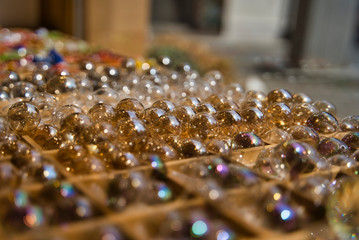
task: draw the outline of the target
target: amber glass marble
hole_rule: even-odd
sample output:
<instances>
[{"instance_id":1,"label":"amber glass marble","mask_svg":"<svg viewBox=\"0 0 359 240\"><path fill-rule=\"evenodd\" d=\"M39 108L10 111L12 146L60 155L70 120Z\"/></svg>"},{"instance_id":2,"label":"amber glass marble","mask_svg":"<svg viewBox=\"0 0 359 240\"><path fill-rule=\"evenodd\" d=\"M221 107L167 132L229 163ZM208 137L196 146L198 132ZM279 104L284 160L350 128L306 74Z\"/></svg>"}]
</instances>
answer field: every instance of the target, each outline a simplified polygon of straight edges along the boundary
<instances>
[{"instance_id":1,"label":"amber glass marble","mask_svg":"<svg viewBox=\"0 0 359 240\"><path fill-rule=\"evenodd\" d=\"M36 128L39 124L41 120L41 117L40 112L37 107L27 102L17 102L10 107L7 114L7 117L10 128L16 132L22 135L25 135L30 133L36 129Z\"/></svg>"},{"instance_id":2,"label":"amber glass marble","mask_svg":"<svg viewBox=\"0 0 359 240\"><path fill-rule=\"evenodd\" d=\"M274 103L270 105L266 108L265 113L266 118L268 121L268 123L279 128L284 129L288 127L292 124L293 119L291 110L288 105L284 103L278 102L280 103Z\"/></svg>"},{"instance_id":3,"label":"amber glass marble","mask_svg":"<svg viewBox=\"0 0 359 240\"><path fill-rule=\"evenodd\" d=\"M128 98L121 100L116 106L115 111L124 110L130 110L136 112L136 113L140 118L143 114L145 109L143 105L139 100L132 98Z\"/></svg>"}]
</instances>

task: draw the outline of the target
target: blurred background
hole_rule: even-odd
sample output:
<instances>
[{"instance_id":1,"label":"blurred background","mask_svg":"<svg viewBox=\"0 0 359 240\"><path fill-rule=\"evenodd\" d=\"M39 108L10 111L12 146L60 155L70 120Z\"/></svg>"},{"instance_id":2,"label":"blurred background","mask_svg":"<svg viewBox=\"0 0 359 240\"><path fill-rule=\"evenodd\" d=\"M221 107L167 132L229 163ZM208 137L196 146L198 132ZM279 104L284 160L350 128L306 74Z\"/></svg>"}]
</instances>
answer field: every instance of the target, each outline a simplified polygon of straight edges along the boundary
<instances>
[{"instance_id":1,"label":"blurred background","mask_svg":"<svg viewBox=\"0 0 359 240\"><path fill-rule=\"evenodd\" d=\"M335 104L341 117L359 113L359 0L231 0L104 0L100 1L92 0L0 0L0 27L24 27L34 29L41 27L58 30L83 39L95 45L105 47L127 56L148 58L164 54L168 55L178 62L183 61L189 62L201 73L211 69L220 69L229 81L238 81L247 89L261 90L265 92L277 88L287 88L291 93L304 92L316 100L328 100Z\"/></svg>"}]
</instances>

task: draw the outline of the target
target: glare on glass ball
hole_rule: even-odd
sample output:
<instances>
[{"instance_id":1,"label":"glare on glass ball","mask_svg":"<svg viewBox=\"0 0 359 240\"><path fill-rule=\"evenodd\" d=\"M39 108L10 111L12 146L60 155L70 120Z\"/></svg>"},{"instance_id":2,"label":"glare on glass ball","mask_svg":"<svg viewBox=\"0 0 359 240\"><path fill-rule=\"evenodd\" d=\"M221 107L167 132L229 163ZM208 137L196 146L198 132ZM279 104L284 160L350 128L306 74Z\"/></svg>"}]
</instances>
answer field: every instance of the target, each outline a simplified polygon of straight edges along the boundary
<instances>
[{"instance_id":1,"label":"glare on glass ball","mask_svg":"<svg viewBox=\"0 0 359 240\"><path fill-rule=\"evenodd\" d=\"M195 107L195 111L198 113L202 113L203 112L205 113L216 114L217 112L216 108L210 103L204 102L201 103Z\"/></svg>"},{"instance_id":2,"label":"glare on glass ball","mask_svg":"<svg viewBox=\"0 0 359 240\"><path fill-rule=\"evenodd\" d=\"M213 94L209 96L204 99L204 102L207 102L211 104L212 104L218 111L220 106L228 101L226 97L222 95L214 94ZM221 110L223 110L222 108Z\"/></svg>"},{"instance_id":3,"label":"glare on glass ball","mask_svg":"<svg viewBox=\"0 0 359 240\"><path fill-rule=\"evenodd\" d=\"M190 106L194 108L196 107L200 104L200 100L198 98L189 96L188 97L184 97L179 99L176 103L176 105L186 105Z\"/></svg>"},{"instance_id":4,"label":"glare on glass ball","mask_svg":"<svg viewBox=\"0 0 359 240\"><path fill-rule=\"evenodd\" d=\"M268 105L275 103L280 103L278 102L284 103L288 105L290 105L292 101L292 96L290 92L284 89L277 89L268 93L266 100Z\"/></svg>"}]
</instances>

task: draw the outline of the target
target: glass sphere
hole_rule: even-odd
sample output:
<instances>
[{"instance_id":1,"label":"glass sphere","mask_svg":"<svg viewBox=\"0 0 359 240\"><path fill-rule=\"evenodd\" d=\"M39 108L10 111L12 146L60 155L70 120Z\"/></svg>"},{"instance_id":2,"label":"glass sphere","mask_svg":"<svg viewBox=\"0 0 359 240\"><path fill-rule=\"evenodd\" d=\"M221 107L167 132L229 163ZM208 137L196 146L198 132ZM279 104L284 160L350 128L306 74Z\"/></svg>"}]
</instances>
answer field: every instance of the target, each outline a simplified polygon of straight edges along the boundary
<instances>
[{"instance_id":1,"label":"glass sphere","mask_svg":"<svg viewBox=\"0 0 359 240\"><path fill-rule=\"evenodd\" d=\"M342 141L347 144L350 150L355 151L357 149L359 149L359 132L351 132L347 134L342 138Z\"/></svg>"},{"instance_id":2,"label":"glass sphere","mask_svg":"<svg viewBox=\"0 0 359 240\"><path fill-rule=\"evenodd\" d=\"M55 94L57 95L67 93L72 93L77 92L78 88L75 79L67 75L62 75L58 76L55 76L48 80L46 87L46 91L51 94Z\"/></svg>"},{"instance_id":3,"label":"glass sphere","mask_svg":"<svg viewBox=\"0 0 359 240\"><path fill-rule=\"evenodd\" d=\"M310 103L308 104L312 103L312 99L307 95L303 93L297 93L293 95L293 97L292 101L294 104L299 103Z\"/></svg>"},{"instance_id":4,"label":"glass sphere","mask_svg":"<svg viewBox=\"0 0 359 240\"><path fill-rule=\"evenodd\" d=\"M278 155L283 161L287 165L291 178L297 178L300 173L310 172L314 169L321 169L323 170L329 168L325 160L321 158L319 154L317 153L316 149L307 144L300 142L296 140L289 140L278 145L275 149Z\"/></svg>"},{"instance_id":5,"label":"glass sphere","mask_svg":"<svg viewBox=\"0 0 359 240\"><path fill-rule=\"evenodd\" d=\"M52 149L57 149L60 145L62 141L58 130L55 126L48 124L40 124L36 130L32 137L34 141L45 149L49 150Z\"/></svg>"},{"instance_id":6,"label":"glass sphere","mask_svg":"<svg viewBox=\"0 0 359 240\"><path fill-rule=\"evenodd\" d=\"M158 118L151 124L154 136L161 136L170 134L179 135L181 130L181 125L179 121L175 116L166 114L167 115L163 115Z\"/></svg>"},{"instance_id":7,"label":"glass sphere","mask_svg":"<svg viewBox=\"0 0 359 240\"><path fill-rule=\"evenodd\" d=\"M208 83L211 87L220 87L224 82L224 78L221 72L216 70L213 70L206 73L205 74L202 79L203 79L203 81Z\"/></svg>"},{"instance_id":8,"label":"glass sphere","mask_svg":"<svg viewBox=\"0 0 359 240\"><path fill-rule=\"evenodd\" d=\"M97 103L89 109L88 114L94 123L105 122L113 123L116 119L116 114L115 110L111 105L102 103Z\"/></svg>"},{"instance_id":9,"label":"glass sphere","mask_svg":"<svg viewBox=\"0 0 359 240\"><path fill-rule=\"evenodd\" d=\"M290 105L292 102L292 96L290 92L284 89L277 89L268 93L266 99L267 104L270 105L274 103L284 103L288 105Z\"/></svg>"},{"instance_id":10,"label":"glass sphere","mask_svg":"<svg viewBox=\"0 0 359 240\"><path fill-rule=\"evenodd\" d=\"M344 117L340 123L340 130L343 131L359 131L359 115L351 115L351 116Z\"/></svg>"},{"instance_id":11,"label":"glass sphere","mask_svg":"<svg viewBox=\"0 0 359 240\"><path fill-rule=\"evenodd\" d=\"M262 141L260 137L255 134L251 132L243 132L234 136L231 148L234 149L239 149L255 147L264 146L264 142Z\"/></svg>"},{"instance_id":12,"label":"glass sphere","mask_svg":"<svg viewBox=\"0 0 359 240\"><path fill-rule=\"evenodd\" d=\"M253 132L257 134L261 134L266 128L265 123L265 118L263 112L256 108L248 108L241 111L240 114L242 121L242 128L244 131Z\"/></svg>"},{"instance_id":13,"label":"glass sphere","mask_svg":"<svg viewBox=\"0 0 359 240\"><path fill-rule=\"evenodd\" d=\"M120 97L117 91L108 86L104 86L97 89L97 90L93 92L94 97L94 101L98 103L104 103L110 105L114 103L115 102L117 102Z\"/></svg>"},{"instance_id":14,"label":"glass sphere","mask_svg":"<svg viewBox=\"0 0 359 240\"><path fill-rule=\"evenodd\" d=\"M269 123L270 124L279 128L284 129L288 127L292 124L293 118L292 112L291 112L290 108L285 104L280 102L278 103L274 103L270 105L266 108L265 113L266 119L268 119Z\"/></svg>"},{"instance_id":15,"label":"glass sphere","mask_svg":"<svg viewBox=\"0 0 359 240\"><path fill-rule=\"evenodd\" d=\"M284 141L287 141L292 139L292 136L287 132L281 129L275 128L274 128L267 131L263 134L261 136L262 139L265 143L270 144L278 144Z\"/></svg>"},{"instance_id":16,"label":"glass sphere","mask_svg":"<svg viewBox=\"0 0 359 240\"><path fill-rule=\"evenodd\" d=\"M67 141L75 143L89 143L94 140L95 134L93 123L90 117L84 114L80 113L72 113L62 120L60 129L60 133L62 137L65 141Z\"/></svg>"},{"instance_id":17,"label":"glass sphere","mask_svg":"<svg viewBox=\"0 0 359 240\"><path fill-rule=\"evenodd\" d=\"M264 104L260 100L253 98L249 99L246 99L241 102L240 107L242 109L252 108L256 108L260 110L262 110L264 108Z\"/></svg>"},{"instance_id":18,"label":"glass sphere","mask_svg":"<svg viewBox=\"0 0 359 240\"><path fill-rule=\"evenodd\" d=\"M204 144L206 144L206 148L208 152L208 153L221 155L224 156L229 156L231 152L231 149L227 141L220 139L211 139Z\"/></svg>"},{"instance_id":19,"label":"glass sphere","mask_svg":"<svg viewBox=\"0 0 359 240\"><path fill-rule=\"evenodd\" d=\"M31 164L40 164L42 161L42 157L39 151L35 150L36 149L25 148L24 149L20 149L14 152L11 158L11 163L19 169L24 169L30 165Z\"/></svg>"},{"instance_id":20,"label":"glass sphere","mask_svg":"<svg viewBox=\"0 0 359 240\"><path fill-rule=\"evenodd\" d=\"M209 138L210 136L214 136L216 133L218 124L216 120L211 114L207 113L199 113L189 122L188 129L188 133L190 137L197 137L203 139Z\"/></svg>"},{"instance_id":21,"label":"glass sphere","mask_svg":"<svg viewBox=\"0 0 359 240\"><path fill-rule=\"evenodd\" d=\"M142 117L143 114L145 109L143 105L139 100L132 98L125 98L127 99L122 99L116 106L115 110L117 111L122 110L130 110L136 112L137 116Z\"/></svg>"},{"instance_id":22,"label":"glass sphere","mask_svg":"<svg viewBox=\"0 0 359 240\"><path fill-rule=\"evenodd\" d=\"M320 112L311 104L307 103L297 103L299 104L294 104L291 109L293 116L293 118L294 124L299 125L305 125L305 124L307 120L312 114Z\"/></svg>"},{"instance_id":23,"label":"glass sphere","mask_svg":"<svg viewBox=\"0 0 359 240\"><path fill-rule=\"evenodd\" d=\"M320 141L317 147L319 153L320 153L325 157L327 158L334 155L341 154L349 155L349 149L347 145L342 141L336 138L331 137L329 138L325 138Z\"/></svg>"},{"instance_id":24,"label":"glass sphere","mask_svg":"<svg viewBox=\"0 0 359 240\"><path fill-rule=\"evenodd\" d=\"M187 96L189 97L184 97L179 99L176 103L176 105L187 105L192 107L195 108L200 104L200 100L198 98L194 97Z\"/></svg>"},{"instance_id":25,"label":"glass sphere","mask_svg":"<svg viewBox=\"0 0 359 240\"><path fill-rule=\"evenodd\" d=\"M241 118L238 112L237 112L233 110L225 110L227 111L218 112L215 117L216 117L219 127L221 127L234 126L232 125L239 126L241 123Z\"/></svg>"},{"instance_id":26,"label":"glass sphere","mask_svg":"<svg viewBox=\"0 0 359 240\"><path fill-rule=\"evenodd\" d=\"M250 99L256 99L260 101L264 106L266 101L266 96L263 92L259 91L254 91L250 90L245 93L245 97L247 100Z\"/></svg>"},{"instance_id":27,"label":"glass sphere","mask_svg":"<svg viewBox=\"0 0 359 240\"><path fill-rule=\"evenodd\" d=\"M205 155L207 154L207 150L205 146L201 141L193 139L181 139L179 143L179 153L185 158L195 157Z\"/></svg>"},{"instance_id":28,"label":"glass sphere","mask_svg":"<svg viewBox=\"0 0 359 240\"><path fill-rule=\"evenodd\" d=\"M39 109L41 116L42 121L45 122L49 121L52 117L54 113L57 109L58 105L58 103L56 99L53 95L46 93L38 93L37 95L30 100L30 103L34 105Z\"/></svg>"},{"instance_id":29,"label":"glass sphere","mask_svg":"<svg viewBox=\"0 0 359 240\"><path fill-rule=\"evenodd\" d=\"M173 112L175 108L175 106L171 101L164 99L160 100L159 100L153 103L152 106L153 107L159 108L167 112Z\"/></svg>"},{"instance_id":30,"label":"glass sphere","mask_svg":"<svg viewBox=\"0 0 359 240\"><path fill-rule=\"evenodd\" d=\"M177 117L178 120L184 123L188 123L195 115L196 114L194 110L191 106L181 105L177 106L176 106L173 112L173 115Z\"/></svg>"},{"instance_id":31,"label":"glass sphere","mask_svg":"<svg viewBox=\"0 0 359 240\"><path fill-rule=\"evenodd\" d=\"M231 83L225 88L224 93L228 100L230 100L238 103L239 102L244 98L244 89L240 84L236 83Z\"/></svg>"},{"instance_id":32,"label":"glass sphere","mask_svg":"<svg viewBox=\"0 0 359 240\"><path fill-rule=\"evenodd\" d=\"M22 135L25 135L30 133L36 129L36 128L39 124L41 120L41 117L40 112L37 107L27 102L17 102L10 107L7 114L8 122L11 129L18 133Z\"/></svg>"},{"instance_id":33,"label":"glass sphere","mask_svg":"<svg viewBox=\"0 0 359 240\"><path fill-rule=\"evenodd\" d=\"M357 203L359 200L359 180L352 178L347 178L337 183L336 189L330 195L327 202L326 207L327 213L327 217L329 224L332 228L336 234L341 240L354 239L359 238L359 216Z\"/></svg>"},{"instance_id":34,"label":"glass sphere","mask_svg":"<svg viewBox=\"0 0 359 240\"><path fill-rule=\"evenodd\" d=\"M69 105L65 105L57 109L51 120L51 124L52 124L55 126L60 127L62 121L68 116L73 113L84 113L84 112L81 108L77 106L72 104L67 104Z\"/></svg>"},{"instance_id":35,"label":"glass sphere","mask_svg":"<svg viewBox=\"0 0 359 240\"><path fill-rule=\"evenodd\" d=\"M319 141L319 136L316 131L315 131L311 128L305 126L299 125L295 125L297 126L293 126L288 129L288 133L290 133L293 139L303 142L307 143L315 147L318 145Z\"/></svg>"},{"instance_id":36,"label":"glass sphere","mask_svg":"<svg viewBox=\"0 0 359 240\"><path fill-rule=\"evenodd\" d=\"M12 83L19 82L21 80L19 74L17 72L11 71L4 71L0 73L0 83L8 83L8 82Z\"/></svg>"},{"instance_id":37,"label":"glass sphere","mask_svg":"<svg viewBox=\"0 0 359 240\"><path fill-rule=\"evenodd\" d=\"M323 112L327 112L334 116L336 116L337 112L335 105L330 102L326 100L318 100L313 103L313 106L317 108L318 110Z\"/></svg>"},{"instance_id":38,"label":"glass sphere","mask_svg":"<svg viewBox=\"0 0 359 240\"><path fill-rule=\"evenodd\" d=\"M338 129L338 122L336 118L332 115L326 112L321 112L313 114L307 119L306 125L312 128L320 134L330 134L336 132Z\"/></svg>"},{"instance_id":39,"label":"glass sphere","mask_svg":"<svg viewBox=\"0 0 359 240\"><path fill-rule=\"evenodd\" d=\"M144 112L143 118L146 122L147 123L151 124L152 123L158 118L166 114L166 113L167 112L162 109L154 107L148 107Z\"/></svg>"},{"instance_id":40,"label":"glass sphere","mask_svg":"<svg viewBox=\"0 0 359 240\"><path fill-rule=\"evenodd\" d=\"M195 111L198 113L209 113L213 115L217 113L217 111L214 106L210 103L203 102L201 103L195 107Z\"/></svg>"},{"instance_id":41,"label":"glass sphere","mask_svg":"<svg viewBox=\"0 0 359 240\"><path fill-rule=\"evenodd\" d=\"M36 86L34 84L27 82L16 82L15 84L14 82L14 86L11 90L11 93L14 98L23 98L27 100L29 100L33 97L34 97L37 92Z\"/></svg>"},{"instance_id":42,"label":"glass sphere","mask_svg":"<svg viewBox=\"0 0 359 240\"><path fill-rule=\"evenodd\" d=\"M131 72L135 71L136 67L136 61L134 59L130 58L126 58L123 62L122 67L128 71L126 72Z\"/></svg>"},{"instance_id":43,"label":"glass sphere","mask_svg":"<svg viewBox=\"0 0 359 240\"><path fill-rule=\"evenodd\" d=\"M125 138L130 139L147 137L149 134L148 130L143 122L144 121L142 121L138 119L130 119L118 123L117 129L119 137L121 138Z\"/></svg>"},{"instance_id":44,"label":"glass sphere","mask_svg":"<svg viewBox=\"0 0 359 240\"><path fill-rule=\"evenodd\" d=\"M10 89L6 87L5 88L4 86L0 88L0 101L8 101L10 98Z\"/></svg>"}]
</instances>

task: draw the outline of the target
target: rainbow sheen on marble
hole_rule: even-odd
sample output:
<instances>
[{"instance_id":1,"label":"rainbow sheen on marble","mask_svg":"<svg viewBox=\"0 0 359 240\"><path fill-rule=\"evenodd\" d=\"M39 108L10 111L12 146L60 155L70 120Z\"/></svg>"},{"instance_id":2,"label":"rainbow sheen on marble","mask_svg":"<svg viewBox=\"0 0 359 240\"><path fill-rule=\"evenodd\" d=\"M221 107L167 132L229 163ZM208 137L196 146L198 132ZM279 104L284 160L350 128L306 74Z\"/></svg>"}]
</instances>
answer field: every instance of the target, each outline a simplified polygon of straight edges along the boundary
<instances>
[{"instance_id":1,"label":"rainbow sheen on marble","mask_svg":"<svg viewBox=\"0 0 359 240\"><path fill-rule=\"evenodd\" d=\"M255 147L264 146L264 144L260 137L254 133L252 132L243 132L234 136L232 145L232 149L237 149L250 148Z\"/></svg>"}]
</instances>

